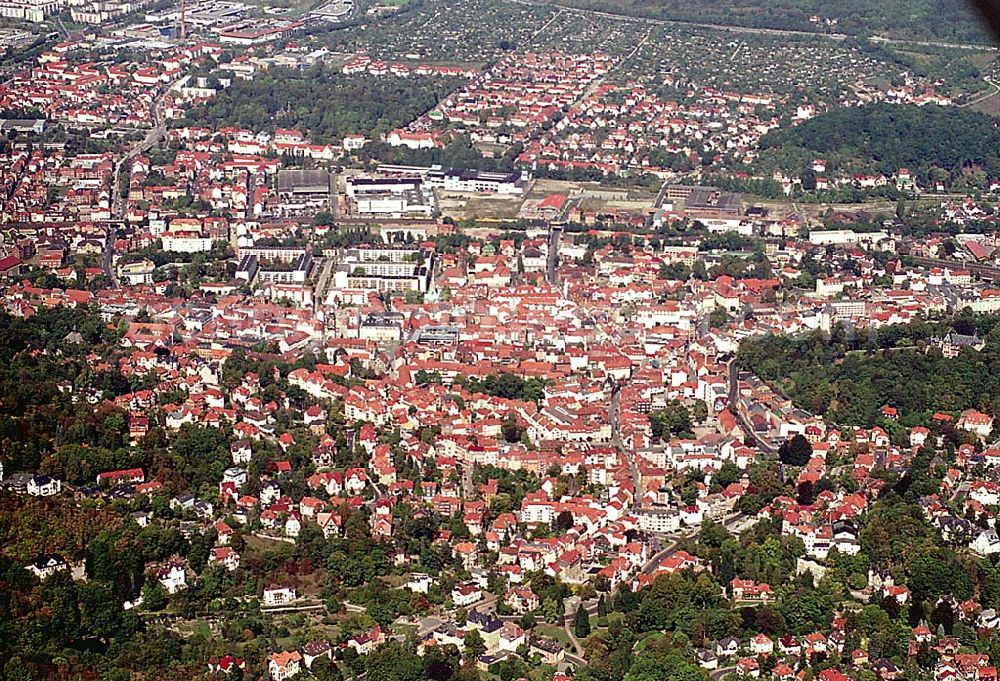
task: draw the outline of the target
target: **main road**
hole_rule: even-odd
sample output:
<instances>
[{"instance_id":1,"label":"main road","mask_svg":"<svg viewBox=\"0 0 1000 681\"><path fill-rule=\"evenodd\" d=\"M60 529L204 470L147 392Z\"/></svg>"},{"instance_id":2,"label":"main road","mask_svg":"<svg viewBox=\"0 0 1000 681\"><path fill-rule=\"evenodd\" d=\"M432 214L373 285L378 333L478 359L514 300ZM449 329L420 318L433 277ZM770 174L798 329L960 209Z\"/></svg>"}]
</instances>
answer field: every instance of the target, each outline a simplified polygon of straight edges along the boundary
<instances>
[{"instance_id":1,"label":"main road","mask_svg":"<svg viewBox=\"0 0 1000 681\"><path fill-rule=\"evenodd\" d=\"M549 245L547 258L546 277L548 283L554 286L558 284L558 273L559 249L562 231L562 227L557 225L550 225L549 230Z\"/></svg>"},{"instance_id":2,"label":"main road","mask_svg":"<svg viewBox=\"0 0 1000 681\"><path fill-rule=\"evenodd\" d=\"M116 164L113 176L112 191L112 218L119 221L124 220L126 202L121 190L121 174L126 165L139 155L147 152L159 143L166 133L166 123L161 110L164 98L177 81L175 80L168 84L153 102L151 109L153 121L153 127L148 130L144 138L136 143ZM110 279L113 288L118 288L119 284L113 268L113 253L115 238L114 234L109 228L102 257L101 265L105 275Z\"/></svg>"},{"instance_id":3,"label":"main road","mask_svg":"<svg viewBox=\"0 0 1000 681\"><path fill-rule=\"evenodd\" d=\"M147 132L146 136L135 144L118 162L115 172L115 179L113 199L113 214L118 219L123 219L125 202L120 189L121 173L126 164L139 155L147 152L155 146L166 135L166 123L161 110L163 100L177 81L173 81L164 88L154 101L151 108L153 126Z\"/></svg>"},{"instance_id":4,"label":"main road","mask_svg":"<svg viewBox=\"0 0 1000 681\"><path fill-rule=\"evenodd\" d=\"M315 288L314 303L314 311L320 309L326 296L327 285L330 279L335 261L335 257L324 256L320 268L320 275Z\"/></svg>"}]
</instances>

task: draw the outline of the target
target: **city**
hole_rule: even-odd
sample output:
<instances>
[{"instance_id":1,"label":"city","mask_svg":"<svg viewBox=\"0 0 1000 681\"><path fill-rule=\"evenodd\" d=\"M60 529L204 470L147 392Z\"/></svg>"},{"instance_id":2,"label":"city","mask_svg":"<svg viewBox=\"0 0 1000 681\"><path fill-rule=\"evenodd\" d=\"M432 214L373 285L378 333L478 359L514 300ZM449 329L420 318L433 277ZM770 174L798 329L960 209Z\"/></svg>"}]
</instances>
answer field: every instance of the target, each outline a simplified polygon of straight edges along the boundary
<instances>
[{"instance_id":1,"label":"city","mask_svg":"<svg viewBox=\"0 0 1000 681\"><path fill-rule=\"evenodd\" d=\"M927 0L905 15L867 5L855 16L802 1L763 20L742 0L728 17L715 0L700 0L700 14L663 1L424 0L0 1L0 679L261 679L491 681L997 681L1000 628L1000 232L1000 47L962 0L948 0L944 26Z\"/></svg>"}]
</instances>

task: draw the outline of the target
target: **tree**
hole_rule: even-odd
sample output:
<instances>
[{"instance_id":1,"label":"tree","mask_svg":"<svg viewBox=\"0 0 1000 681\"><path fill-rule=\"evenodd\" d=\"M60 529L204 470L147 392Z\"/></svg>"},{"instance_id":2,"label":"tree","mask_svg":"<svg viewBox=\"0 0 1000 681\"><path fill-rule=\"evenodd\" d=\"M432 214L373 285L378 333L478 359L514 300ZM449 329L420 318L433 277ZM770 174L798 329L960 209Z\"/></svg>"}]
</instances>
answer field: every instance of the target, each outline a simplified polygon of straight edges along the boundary
<instances>
[{"instance_id":1,"label":"tree","mask_svg":"<svg viewBox=\"0 0 1000 681\"><path fill-rule=\"evenodd\" d=\"M817 175L813 168L807 168L800 175L802 182L802 189L806 191L814 191L817 187Z\"/></svg>"},{"instance_id":2,"label":"tree","mask_svg":"<svg viewBox=\"0 0 1000 681\"><path fill-rule=\"evenodd\" d=\"M517 423L516 417L512 413L505 416L502 422L502 433L506 442L511 443L515 443L520 440L522 432Z\"/></svg>"},{"instance_id":3,"label":"tree","mask_svg":"<svg viewBox=\"0 0 1000 681\"><path fill-rule=\"evenodd\" d=\"M717 472L712 475L712 480L713 484L717 483L720 488L724 488L733 483L737 482L741 475L739 468L731 461L726 461Z\"/></svg>"},{"instance_id":4,"label":"tree","mask_svg":"<svg viewBox=\"0 0 1000 681\"><path fill-rule=\"evenodd\" d=\"M251 365L246 356L245 351L241 348L236 348L225 361L222 372L222 379L223 385L229 388L233 388L239 385L251 369Z\"/></svg>"},{"instance_id":5,"label":"tree","mask_svg":"<svg viewBox=\"0 0 1000 681\"><path fill-rule=\"evenodd\" d=\"M765 605L757 609L755 613L755 620L756 628L763 633L771 635L779 634L785 630L785 623L780 614L775 611L770 607Z\"/></svg>"},{"instance_id":6,"label":"tree","mask_svg":"<svg viewBox=\"0 0 1000 681\"><path fill-rule=\"evenodd\" d=\"M4 678L10 681L30 681L35 678L29 666L18 656L14 656L9 659L4 666Z\"/></svg>"},{"instance_id":7,"label":"tree","mask_svg":"<svg viewBox=\"0 0 1000 681\"><path fill-rule=\"evenodd\" d=\"M435 646L424 654L425 674L426 678L431 681L448 681L453 678L455 671L461 664L461 656L456 646L450 644L446 646Z\"/></svg>"},{"instance_id":8,"label":"tree","mask_svg":"<svg viewBox=\"0 0 1000 681\"><path fill-rule=\"evenodd\" d=\"M605 596L602 592L598 598L597 607L597 614L599 618L607 618L607 605Z\"/></svg>"},{"instance_id":9,"label":"tree","mask_svg":"<svg viewBox=\"0 0 1000 681\"><path fill-rule=\"evenodd\" d=\"M588 613L581 603L577 609L574 618L574 630L575 636L579 639L585 639L591 634L591 628L590 617Z\"/></svg>"},{"instance_id":10,"label":"tree","mask_svg":"<svg viewBox=\"0 0 1000 681\"><path fill-rule=\"evenodd\" d=\"M573 513L567 510L564 510L559 513L556 518L554 524L554 529L560 532L564 532L573 527Z\"/></svg>"},{"instance_id":11,"label":"tree","mask_svg":"<svg viewBox=\"0 0 1000 681\"><path fill-rule=\"evenodd\" d=\"M161 611L166 607L168 600L168 596L164 587L158 581L147 583L143 591L142 597L143 601L143 609L153 612Z\"/></svg>"},{"instance_id":12,"label":"tree","mask_svg":"<svg viewBox=\"0 0 1000 681\"><path fill-rule=\"evenodd\" d=\"M690 413L685 406L675 400L663 408L650 412L649 418L653 439L676 437L693 437L693 427Z\"/></svg>"},{"instance_id":13,"label":"tree","mask_svg":"<svg viewBox=\"0 0 1000 681\"><path fill-rule=\"evenodd\" d=\"M387 644L374 653L365 658L367 678L373 681L425 681L424 666L419 657L414 653L404 648L400 643L394 641Z\"/></svg>"},{"instance_id":14,"label":"tree","mask_svg":"<svg viewBox=\"0 0 1000 681\"><path fill-rule=\"evenodd\" d=\"M311 674L319 681L341 681L343 677L339 667L332 659L325 657L321 657L314 660L310 669Z\"/></svg>"},{"instance_id":15,"label":"tree","mask_svg":"<svg viewBox=\"0 0 1000 681\"><path fill-rule=\"evenodd\" d=\"M913 548L908 552L907 559L908 582L915 599L935 599L942 594L954 594L960 601L969 598L974 592L974 583L955 552L949 549L934 547Z\"/></svg>"},{"instance_id":16,"label":"tree","mask_svg":"<svg viewBox=\"0 0 1000 681\"><path fill-rule=\"evenodd\" d=\"M726 310L720 307L715 309L709 314L708 321L711 328L724 328L728 323L730 319L730 316ZM717 268L713 268L714 271Z\"/></svg>"},{"instance_id":17,"label":"tree","mask_svg":"<svg viewBox=\"0 0 1000 681\"><path fill-rule=\"evenodd\" d=\"M702 400L696 400L693 405L691 411L691 417L695 423L703 423L708 415L708 411L706 403Z\"/></svg>"},{"instance_id":18,"label":"tree","mask_svg":"<svg viewBox=\"0 0 1000 681\"><path fill-rule=\"evenodd\" d=\"M703 523L699 537L699 543L705 547L714 548L720 548L726 540L730 539L732 535L728 531L725 526L710 519L706 519Z\"/></svg>"},{"instance_id":19,"label":"tree","mask_svg":"<svg viewBox=\"0 0 1000 681\"><path fill-rule=\"evenodd\" d=\"M815 499L816 494L813 483L809 480L804 480L796 487L796 498L798 503L805 506L811 505Z\"/></svg>"},{"instance_id":20,"label":"tree","mask_svg":"<svg viewBox=\"0 0 1000 681\"><path fill-rule=\"evenodd\" d=\"M415 383L419 385L432 384L430 383L440 384L442 380L440 373L436 372L431 372L421 369L416 372L414 377Z\"/></svg>"},{"instance_id":21,"label":"tree","mask_svg":"<svg viewBox=\"0 0 1000 681\"><path fill-rule=\"evenodd\" d=\"M930 615L930 623L935 629L939 629L944 633L951 635L954 626L955 618L954 610L948 601L942 600L936 604Z\"/></svg>"},{"instance_id":22,"label":"tree","mask_svg":"<svg viewBox=\"0 0 1000 681\"><path fill-rule=\"evenodd\" d=\"M463 640L467 659L476 660L486 652L486 645L478 629L472 629L465 633Z\"/></svg>"},{"instance_id":23,"label":"tree","mask_svg":"<svg viewBox=\"0 0 1000 681\"><path fill-rule=\"evenodd\" d=\"M800 434L796 434L791 438L782 443L778 452L780 461L786 465L799 466L806 466L812 455L812 446L805 437Z\"/></svg>"},{"instance_id":24,"label":"tree","mask_svg":"<svg viewBox=\"0 0 1000 681\"><path fill-rule=\"evenodd\" d=\"M989 177L996 177L1000 169L1000 133L989 116L969 110L946 111L936 107L896 107L885 103L866 106L836 109L813 118L802 125L783 127L764 136L760 144L763 154L774 154L793 149L806 150L828 157L848 156L852 161L887 175L895 174L901 166L909 168L919 184L927 184L934 177L932 170L942 171L945 178L956 177L955 182L970 181L961 170L973 167L984 170Z\"/></svg>"},{"instance_id":25,"label":"tree","mask_svg":"<svg viewBox=\"0 0 1000 681\"><path fill-rule=\"evenodd\" d=\"M676 263L662 263L659 270L657 277L664 280L686 280L690 277L691 271L689 267L683 263L678 262Z\"/></svg>"}]
</instances>

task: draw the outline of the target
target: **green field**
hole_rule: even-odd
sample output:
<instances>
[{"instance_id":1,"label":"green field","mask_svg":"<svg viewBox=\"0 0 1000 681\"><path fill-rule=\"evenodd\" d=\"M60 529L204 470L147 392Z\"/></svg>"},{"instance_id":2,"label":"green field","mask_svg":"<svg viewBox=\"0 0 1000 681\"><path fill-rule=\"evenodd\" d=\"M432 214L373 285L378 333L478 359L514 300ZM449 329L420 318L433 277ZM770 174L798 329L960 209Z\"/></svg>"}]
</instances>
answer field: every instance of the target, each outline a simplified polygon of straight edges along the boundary
<instances>
[{"instance_id":1,"label":"green field","mask_svg":"<svg viewBox=\"0 0 1000 681\"><path fill-rule=\"evenodd\" d=\"M970 5L962 0L886 0L876 3L869 0L847 0L836 4L821 0L701 0L694 2L679 0L554 0L553 4L641 17L733 26L797 31L843 33L856 36L879 35L898 38L978 43L990 43L991 39Z\"/></svg>"},{"instance_id":2,"label":"green field","mask_svg":"<svg viewBox=\"0 0 1000 681\"><path fill-rule=\"evenodd\" d=\"M535 630L538 635L555 640L566 647L571 648L572 644L566 631L562 626L549 624L539 624Z\"/></svg>"}]
</instances>

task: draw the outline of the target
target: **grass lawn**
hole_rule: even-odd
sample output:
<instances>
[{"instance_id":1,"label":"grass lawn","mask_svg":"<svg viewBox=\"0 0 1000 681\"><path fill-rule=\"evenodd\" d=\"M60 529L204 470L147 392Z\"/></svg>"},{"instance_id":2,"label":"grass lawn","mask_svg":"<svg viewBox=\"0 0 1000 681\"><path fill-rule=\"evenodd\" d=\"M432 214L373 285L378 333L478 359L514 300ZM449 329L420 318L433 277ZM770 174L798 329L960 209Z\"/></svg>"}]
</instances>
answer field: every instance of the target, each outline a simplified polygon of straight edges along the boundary
<instances>
[{"instance_id":1,"label":"grass lawn","mask_svg":"<svg viewBox=\"0 0 1000 681\"><path fill-rule=\"evenodd\" d=\"M305 12L314 8L320 4L320 0L248 0L247 4L267 9L275 8L288 10L290 14L296 14Z\"/></svg>"},{"instance_id":2,"label":"grass lawn","mask_svg":"<svg viewBox=\"0 0 1000 681\"><path fill-rule=\"evenodd\" d=\"M276 645L278 649L285 650L291 649L295 648L298 644L297 638L293 636L281 638L276 639Z\"/></svg>"},{"instance_id":3,"label":"grass lawn","mask_svg":"<svg viewBox=\"0 0 1000 681\"><path fill-rule=\"evenodd\" d=\"M593 615L591 619L592 625L592 634L606 634L611 624L616 623L622 623L624 620L624 614L619 612L611 612L602 620Z\"/></svg>"},{"instance_id":4,"label":"grass lawn","mask_svg":"<svg viewBox=\"0 0 1000 681\"><path fill-rule=\"evenodd\" d=\"M541 624L536 627L536 633L547 638L555 640L565 646L572 646L568 635L562 626L547 624Z\"/></svg>"},{"instance_id":5,"label":"grass lawn","mask_svg":"<svg viewBox=\"0 0 1000 681\"><path fill-rule=\"evenodd\" d=\"M635 652L638 653L645 649L646 646L659 638L663 636L663 632L650 632L641 638L640 638L635 645Z\"/></svg>"},{"instance_id":6,"label":"grass lawn","mask_svg":"<svg viewBox=\"0 0 1000 681\"><path fill-rule=\"evenodd\" d=\"M246 549L262 554L281 550L290 553L294 550L294 545L290 544L274 539L248 534L245 538Z\"/></svg>"},{"instance_id":7,"label":"grass lawn","mask_svg":"<svg viewBox=\"0 0 1000 681\"><path fill-rule=\"evenodd\" d=\"M186 638L194 636L199 636L210 641L215 635L211 626L205 619L195 619L195 620L179 621L167 628L171 629Z\"/></svg>"},{"instance_id":8,"label":"grass lawn","mask_svg":"<svg viewBox=\"0 0 1000 681\"><path fill-rule=\"evenodd\" d=\"M397 624L393 623L391 627L394 633L400 634L404 636L416 635L419 629L416 625L402 624Z\"/></svg>"},{"instance_id":9,"label":"grass lawn","mask_svg":"<svg viewBox=\"0 0 1000 681\"><path fill-rule=\"evenodd\" d=\"M197 620L193 626L193 633L201 636L207 639L212 639L212 631L210 626L205 620Z\"/></svg>"},{"instance_id":10,"label":"grass lawn","mask_svg":"<svg viewBox=\"0 0 1000 681\"><path fill-rule=\"evenodd\" d=\"M607 626L613 623L621 623L624 621L625 617L624 613L618 612L609 612L605 618Z\"/></svg>"},{"instance_id":11,"label":"grass lawn","mask_svg":"<svg viewBox=\"0 0 1000 681\"><path fill-rule=\"evenodd\" d=\"M992 116L1000 116L1000 93L997 93L972 105L970 108Z\"/></svg>"}]
</instances>

